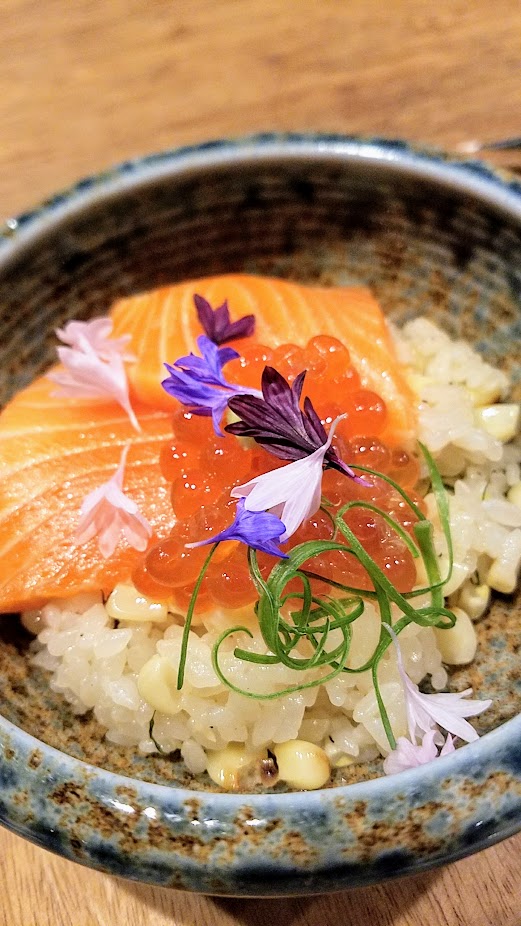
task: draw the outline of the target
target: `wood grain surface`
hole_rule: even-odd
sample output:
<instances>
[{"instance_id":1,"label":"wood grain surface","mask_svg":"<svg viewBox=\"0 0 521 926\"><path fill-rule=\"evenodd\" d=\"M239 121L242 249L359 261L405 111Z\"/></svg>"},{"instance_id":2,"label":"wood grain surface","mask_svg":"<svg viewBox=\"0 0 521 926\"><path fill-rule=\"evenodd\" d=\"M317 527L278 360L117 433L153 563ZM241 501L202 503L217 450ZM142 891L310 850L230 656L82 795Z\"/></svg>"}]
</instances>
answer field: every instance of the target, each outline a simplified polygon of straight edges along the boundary
<instances>
[{"instance_id":1,"label":"wood grain surface","mask_svg":"<svg viewBox=\"0 0 521 926\"><path fill-rule=\"evenodd\" d=\"M490 139L521 135L521 5L518 0L329 0L23 0L0 0L0 213L7 218L81 176L142 153L219 136L263 130L327 130L376 134L420 140L448 148L472 139ZM346 926L511 926L521 925L520 835L471 858L420 877L334 896L273 901L216 900L128 883L81 868L0 831L0 922L9 926L197 926L327 926L336 922ZM497 162L515 162L515 155L497 156Z\"/></svg>"}]
</instances>

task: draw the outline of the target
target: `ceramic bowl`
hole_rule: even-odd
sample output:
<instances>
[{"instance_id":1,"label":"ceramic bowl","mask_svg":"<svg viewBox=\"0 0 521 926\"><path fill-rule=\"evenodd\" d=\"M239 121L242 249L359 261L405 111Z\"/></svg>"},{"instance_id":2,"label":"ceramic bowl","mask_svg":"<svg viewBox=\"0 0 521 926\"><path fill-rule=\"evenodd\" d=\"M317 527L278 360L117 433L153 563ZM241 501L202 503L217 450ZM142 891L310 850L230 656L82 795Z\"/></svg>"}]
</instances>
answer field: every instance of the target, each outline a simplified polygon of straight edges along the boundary
<instances>
[{"instance_id":1,"label":"ceramic bowl","mask_svg":"<svg viewBox=\"0 0 521 926\"><path fill-rule=\"evenodd\" d=\"M0 403L47 366L54 350L53 327L67 319L106 313L114 297L194 276L240 270L273 274L307 282L369 284L392 319L399 322L419 313L429 315L453 334L470 338L491 361L509 369L517 382L520 374L521 190L518 182L479 163L463 163L398 142L335 137L263 136L232 142L218 142L130 161L105 174L87 180L0 228ZM339 774L332 787L310 793L215 794L208 779L192 780L182 765L161 757L137 758L105 741L92 718L77 719L48 687L44 675L28 665L28 638L12 616L0 619L0 820L14 831L72 860L125 877L211 894L278 895L336 890L420 871L483 848L521 829L521 689L519 608L515 600L501 598L479 625L480 649L475 664L456 673L455 684L494 698L494 707L479 718L480 740L448 757L394 777L380 778L371 766Z\"/></svg>"}]
</instances>

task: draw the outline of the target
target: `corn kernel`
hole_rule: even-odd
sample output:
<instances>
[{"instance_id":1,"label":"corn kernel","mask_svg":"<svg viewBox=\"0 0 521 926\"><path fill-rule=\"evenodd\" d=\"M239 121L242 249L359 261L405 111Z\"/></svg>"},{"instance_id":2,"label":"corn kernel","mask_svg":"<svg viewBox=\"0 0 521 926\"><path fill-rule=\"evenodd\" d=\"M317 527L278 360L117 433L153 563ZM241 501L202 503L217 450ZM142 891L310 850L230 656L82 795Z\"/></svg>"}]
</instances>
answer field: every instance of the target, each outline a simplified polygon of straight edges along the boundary
<instances>
[{"instance_id":1,"label":"corn kernel","mask_svg":"<svg viewBox=\"0 0 521 926\"><path fill-rule=\"evenodd\" d=\"M517 585L517 578L521 563L521 529L517 528L509 533L502 546L500 555L493 561L488 572L486 581L492 588L504 594L510 594L514 592Z\"/></svg>"},{"instance_id":2,"label":"corn kernel","mask_svg":"<svg viewBox=\"0 0 521 926\"><path fill-rule=\"evenodd\" d=\"M467 386L467 391L474 406L478 407L496 403L500 401L505 392L505 385L503 379L503 374L497 375L498 371L496 371L496 375L483 382L478 386Z\"/></svg>"},{"instance_id":3,"label":"corn kernel","mask_svg":"<svg viewBox=\"0 0 521 926\"><path fill-rule=\"evenodd\" d=\"M137 685L140 696L154 709L164 714L171 715L178 713L180 709L181 699L181 693L177 691L177 672L167 657L155 654L142 666L137 679Z\"/></svg>"},{"instance_id":4,"label":"corn kernel","mask_svg":"<svg viewBox=\"0 0 521 926\"><path fill-rule=\"evenodd\" d=\"M119 621L140 622L147 621L157 623L163 623L168 617L168 606L166 602L158 602L139 593L133 585L120 583L113 590L106 603L106 609L110 617Z\"/></svg>"},{"instance_id":5,"label":"corn kernel","mask_svg":"<svg viewBox=\"0 0 521 926\"><path fill-rule=\"evenodd\" d=\"M279 773L279 777L292 787L302 790L314 790L323 787L329 779L331 770L327 755L321 747L309 742L301 740L291 740L273 747L273 751L276 757Z\"/></svg>"},{"instance_id":6,"label":"corn kernel","mask_svg":"<svg viewBox=\"0 0 521 926\"><path fill-rule=\"evenodd\" d=\"M488 573L487 580L491 588L503 594L511 594L515 591L517 583L517 572L504 565L500 560L494 560Z\"/></svg>"},{"instance_id":7,"label":"corn kernel","mask_svg":"<svg viewBox=\"0 0 521 926\"><path fill-rule=\"evenodd\" d=\"M504 403L502 404L488 405L475 410L475 416L476 424L484 429L495 439L505 443L513 439L519 431L520 417L520 406L516 403Z\"/></svg>"},{"instance_id":8,"label":"corn kernel","mask_svg":"<svg viewBox=\"0 0 521 926\"><path fill-rule=\"evenodd\" d=\"M471 582L467 582L463 587L459 596L458 605L469 615L470 619L474 621L479 619L486 611L490 603L491 594L490 587L484 583L475 585Z\"/></svg>"},{"instance_id":9,"label":"corn kernel","mask_svg":"<svg viewBox=\"0 0 521 926\"><path fill-rule=\"evenodd\" d=\"M443 662L449 665L466 665L474 659L477 647L477 638L475 629L468 614L458 607L452 609L457 621L454 626L448 629L434 628L436 642L441 654Z\"/></svg>"},{"instance_id":10,"label":"corn kernel","mask_svg":"<svg viewBox=\"0 0 521 926\"><path fill-rule=\"evenodd\" d=\"M247 750L243 744L231 743L221 750L209 750L207 756L207 773L214 783L225 790L238 790L240 783L240 771L246 768L267 755L266 750L256 751Z\"/></svg>"}]
</instances>

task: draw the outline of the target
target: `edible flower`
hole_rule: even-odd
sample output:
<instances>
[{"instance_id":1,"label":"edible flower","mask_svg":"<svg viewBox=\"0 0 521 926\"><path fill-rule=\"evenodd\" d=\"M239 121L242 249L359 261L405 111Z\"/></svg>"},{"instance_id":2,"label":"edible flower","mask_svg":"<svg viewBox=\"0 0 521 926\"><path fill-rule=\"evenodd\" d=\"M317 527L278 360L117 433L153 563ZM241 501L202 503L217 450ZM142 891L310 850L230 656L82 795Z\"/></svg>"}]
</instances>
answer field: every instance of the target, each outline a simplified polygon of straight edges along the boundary
<instances>
[{"instance_id":1,"label":"edible flower","mask_svg":"<svg viewBox=\"0 0 521 926\"><path fill-rule=\"evenodd\" d=\"M200 357L192 353L177 359L173 365L165 363L169 376L161 383L166 392L188 407L193 414L212 417L215 433L223 437L220 425L222 417L231 397L248 392L260 396L259 390L249 390L245 387L234 385L225 379L222 370L225 364L240 355L231 348L220 348L204 335L197 337L197 345L201 353Z\"/></svg>"},{"instance_id":2,"label":"edible flower","mask_svg":"<svg viewBox=\"0 0 521 926\"><path fill-rule=\"evenodd\" d=\"M345 416L339 416L332 424L328 436L324 430L325 442L316 450L284 467L257 476L247 483L232 489L231 493L232 497L245 498L245 508L253 513L275 508L285 527L281 542L286 541L298 528L305 519L313 515L320 506L324 459L329 451L337 424Z\"/></svg>"},{"instance_id":3,"label":"edible flower","mask_svg":"<svg viewBox=\"0 0 521 926\"><path fill-rule=\"evenodd\" d=\"M48 374L48 378L60 387L52 394L69 398L93 398L103 400L115 400L126 412L135 430L140 431L140 427L130 402L128 380L123 361L134 358L125 352L127 337L109 340L108 335L112 329L111 319L97 319L92 322L70 322L62 329L56 329L59 339L72 346L59 346L57 350L58 356L65 369L54 371Z\"/></svg>"},{"instance_id":4,"label":"edible flower","mask_svg":"<svg viewBox=\"0 0 521 926\"><path fill-rule=\"evenodd\" d=\"M237 504L235 520L231 525L212 538L194 543L185 544L189 549L219 542L233 540L242 542L252 548L280 558L288 558L286 554L281 551L277 545L285 530L285 526L279 518L272 514L265 512L253 512L246 509L242 497Z\"/></svg>"},{"instance_id":5,"label":"edible flower","mask_svg":"<svg viewBox=\"0 0 521 926\"><path fill-rule=\"evenodd\" d=\"M76 544L84 544L97 535L101 555L106 559L112 555L122 534L130 546L139 551L144 551L152 534L152 529L148 521L140 514L137 504L123 492L124 472L129 446L123 448L118 469L110 479L87 495L81 507L81 518L75 533Z\"/></svg>"},{"instance_id":6,"label":"edible flower","mask_svg":"<svg viewBox=\"0 0 521 926\"><path fill-rule=\"evenodd\" d=\"M323 457L329 465L365 484L340 458L334 449L309 397L305 397L303 410L299 407L306 371L301 372L290 386L281 374L268 365L263 371L261 384L262 395L252 393L229 398L229 407L241 420L228 425L224 430L237 436L252 438L276 457L294 461L309 457L326 446Z\"/></svg>"},{"instance_id":7,"label":"edible flower","mask_svg":"<svg viewBox=\"0 0 521 926\"><path fill-rule=\"evenodd\" d=\"M253 335L255 324L255 315L247 315L232 323L230 319L227 299L214 310L209 302L202 295L195 294L193 298L199 320L207 335L215 344L219 345L228 341Z\"/></svg>"},{"instance_id":8,"label":"edible flower","mask_svg":"<svg viewBox=\"0 0 521 926\"><path fill-rule=\"evenodd\" d=\"M239 353L232 348L220 348L204 335L200 335L197 339L197 345L201 353L200 357L192 353L181 357L176 360L173 368L166 364L167 369L185 372L198 382L231 389L235 388L224 378L222 369L228 362L239 357Z\"/></svg>"},{"instance_id":9,"label":"edible flower","mask_svg":"<svg viewBox=\"0 0 521 926\"><path fill-rule=\"evenodd\" d=\"M440 750L434 741L439 734L434 728L424 734L421 744L414 743L405 737L398 737L396 748L385 759L383 765L385 774L390 775L425 764L435 759L449 754L455 751L453 739L449 734Z\"/></svg>"},{"instance_id":10,"label":"edible flower","mask_svg":"<svg viewBox=\"0 0 521 926\"><path fill-rule=\"evenodd\" d=\"M425 694L421 693L417 685L412 682L405 670L397 635L389 625L383 623L392 638L396 650L397 664L404 689L410 739L414 742L417 736L430 732L437 726L469 743L478 739L478 733L464 718L480 714L491 705L492 700L464 700L473 693L471 687L461 692Z\"/></svg>"},{"instance_id":11,"label":"edible flower","mask_svg":"<svg viewBox=\"0 0 521 926\"><path fill-rule=\"evenodd\" d=\"M90 349L96 352L101 359L110 360L113 356L118 355L124 360L131 361L136 359L134 355L126 352L126 347L131 339L131 335L127 334L117 338L110 337L113 327L113 321L107 317L102 317L85 322L73 320L67 322L63 328L56 329L56 333L60 340L76 350L86 351Z\"/></svg>"}]
</instances>

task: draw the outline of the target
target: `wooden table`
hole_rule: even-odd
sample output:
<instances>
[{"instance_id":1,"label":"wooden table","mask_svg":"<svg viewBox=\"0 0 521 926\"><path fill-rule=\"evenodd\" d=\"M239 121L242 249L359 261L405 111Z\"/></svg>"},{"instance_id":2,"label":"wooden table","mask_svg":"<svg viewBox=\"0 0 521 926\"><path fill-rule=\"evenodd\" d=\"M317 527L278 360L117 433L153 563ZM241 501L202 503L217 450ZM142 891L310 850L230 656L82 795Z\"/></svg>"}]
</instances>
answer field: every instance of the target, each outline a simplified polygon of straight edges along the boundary
<instances>
[{"instance_id":1,"label":"wooden table","mask_svg":"<svg viewBox=\"0 0 521 926\"><path fill-rule=\"evenodd\" d=\"M213 137L263 130L328 130L400 136L449 147L471 139L490 139L521 135L521 6L517 0L392 0L385 4L375 0L174 0L2 0L0 9L0 211L5 218L82 176L141 153ZM336 922L361 926L487 926L518 926L521 922L521 835L455 865L413 879L329 897L265 901L220 900L191 896L124 882L72 865L4 831L0 832L0 920L10 926L107 926L145 924L149 926L260 926L268 921L281 926L325 926Z\"/></svg>"}]
</instances>

